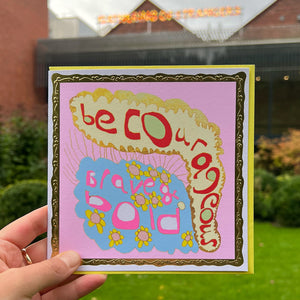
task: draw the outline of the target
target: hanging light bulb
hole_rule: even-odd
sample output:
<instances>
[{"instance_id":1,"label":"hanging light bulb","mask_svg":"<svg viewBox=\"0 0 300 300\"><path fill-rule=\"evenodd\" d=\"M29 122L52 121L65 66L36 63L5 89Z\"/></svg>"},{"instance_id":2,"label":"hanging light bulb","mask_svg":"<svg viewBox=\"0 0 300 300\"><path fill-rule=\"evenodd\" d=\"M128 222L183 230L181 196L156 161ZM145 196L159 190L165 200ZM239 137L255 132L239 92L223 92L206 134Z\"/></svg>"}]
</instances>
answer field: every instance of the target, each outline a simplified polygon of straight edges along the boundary
<instances>
[{"instance_id":1,"label":"hanging light bulb","mask_svg":"<svg viewBox=\"0 0 300 300\"><path fill-rule=\"evenodd\" d=\"M286 75L282 78L286 81L289 80L289 75Z\"/></svg>"}]
</instances>

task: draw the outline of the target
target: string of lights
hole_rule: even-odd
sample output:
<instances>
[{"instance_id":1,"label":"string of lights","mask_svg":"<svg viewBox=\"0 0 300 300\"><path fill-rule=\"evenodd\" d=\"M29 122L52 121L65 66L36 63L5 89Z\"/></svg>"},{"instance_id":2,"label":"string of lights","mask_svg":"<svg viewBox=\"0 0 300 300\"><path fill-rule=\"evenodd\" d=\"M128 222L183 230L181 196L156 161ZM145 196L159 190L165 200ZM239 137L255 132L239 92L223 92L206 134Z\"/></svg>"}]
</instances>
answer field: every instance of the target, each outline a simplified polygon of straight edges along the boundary
<instances>
[{"instance_id":1,"label":"string of lights","mask_svg":"<svg viewBox=\"0 0 300 300\"><path fill-rule=\"evenodd\" d=\"M145 11L145 10L140 11L136 11L130 14L126 14L104 15L98 16L97 20L98 24L113 24L117 23L130 24L134 23L155 22L159 21L164 22L169 21L172 19L179 20L191 18L217 17L239 16L242 12L240 6L226 6L221 7L198 9L192 9L194 8L180 10L176 11L167 11L161 10L159 11L154 9Z\"/></svg>"}]
</instances>

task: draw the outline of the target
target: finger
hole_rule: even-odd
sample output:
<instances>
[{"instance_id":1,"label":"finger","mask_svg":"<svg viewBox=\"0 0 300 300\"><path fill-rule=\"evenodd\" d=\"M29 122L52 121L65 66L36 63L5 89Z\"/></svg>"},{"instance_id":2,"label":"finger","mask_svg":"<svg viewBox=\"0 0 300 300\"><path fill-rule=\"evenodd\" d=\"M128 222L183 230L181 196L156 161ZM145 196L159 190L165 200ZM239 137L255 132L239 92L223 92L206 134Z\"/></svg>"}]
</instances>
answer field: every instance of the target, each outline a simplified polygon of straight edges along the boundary
<instances>
[{"instance_id":1,"label":"finger","mask_svg":"<svg viewBox=\"0 0 300 300\"><path fill-rule=\"evenodd\" d=\"M0 231L0 239L3 239L15 244L21 249L27 246L31 242L38 236L43 233L47 231L47 206L38 209L22 217L11 223L5 227Z\"/></svg>"},{"instance_id":2,"label":"finger","mask_svg":"<svg viewBox=\"0 0 300 300\"><path fill-rule=\"evenodd\" d=\"M47 259L47 238L44 238L44 239L32 244L26 248L27 253L31 259L33 263L41 262L42 261Z\"/></svg>"},{"instance_id":3,"label":"finger","mask_svg":"<svg viewBox=\"0 0 300 300\"><path fill-rule=\"evenodd\" d=\"M24 266L25 264L24 258L19 248L15 245L7 241L3 240L0 239L0 273L1 273L11 268L15 268Z\"/></svg>"},{"instance_id":4,"label":"finger","mask_svg":"<svg viewBox=\"0 0 300 300\"><path fill-rule=\"evenodd\" d=\"M20 268L11 269L1 274L0 275L0 285L3 289L0 288L0 299L6 299L5 296L10 295L14 295L16 299L31 299L32 296L46 287L58 285L71 275L80 265L81 261L79 254L73 251L69 251L62 253L57 256L45 261Z\"/></svg>"},{"instance_id":5,"label":"finger","mask_svg":"<svg viewBox=\"0 0 300 300\"><path fill-rule=\"evenodd\" d=\"M73 274L70 276L65 280L58 285L55 286L58 288L62 286L64 286L82 276L84 275ZM48 287L40 291L40 294L46 294L50 291L54 289L53 285Z\"/></svg>"},{"instance_id":6,"label":"finger","mask_svg":"<svg viewBox=\"0 0 300 300\"><path fill-rule=\"evenodd\" d=\"M73 300L78 299L88 294L94 290L99 287L104 283L106 279L106 275L100 274L95 274L91 275L87 275L81 276L69 283L65 285L52 290L43 296L43 299L47 300L54 299L64 299Z\"/></svg>"}]
</instances>

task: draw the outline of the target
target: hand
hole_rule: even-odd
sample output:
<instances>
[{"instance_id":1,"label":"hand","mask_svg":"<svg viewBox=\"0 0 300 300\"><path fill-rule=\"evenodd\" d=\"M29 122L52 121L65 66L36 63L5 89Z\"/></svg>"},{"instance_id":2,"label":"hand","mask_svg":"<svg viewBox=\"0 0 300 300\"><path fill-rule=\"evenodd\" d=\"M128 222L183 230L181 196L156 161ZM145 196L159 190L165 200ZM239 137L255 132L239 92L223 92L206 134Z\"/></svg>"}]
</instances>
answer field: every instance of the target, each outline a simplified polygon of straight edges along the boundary
<instances>
[{"instance_id":1,"label":"hand","mask_svg":"<svg viewBox=\"0 0 300 300\"><path fill-rule=\"evenodd\" d=\"M47 207L45 206L30 213L8 225L0 231L0 299L10 300L31 299L78 299L89 293L104 283L106 279L106 275L71 275L80 266L81 260L80 255L73 251L67 251L47 260L46 255L47 244L46 239L37 242L26 248L28 254L32 261L32 264L28 265L22 254L21 250L28 245L38 236L46 231L47 225Z\"/></svg>"}]
</instances>

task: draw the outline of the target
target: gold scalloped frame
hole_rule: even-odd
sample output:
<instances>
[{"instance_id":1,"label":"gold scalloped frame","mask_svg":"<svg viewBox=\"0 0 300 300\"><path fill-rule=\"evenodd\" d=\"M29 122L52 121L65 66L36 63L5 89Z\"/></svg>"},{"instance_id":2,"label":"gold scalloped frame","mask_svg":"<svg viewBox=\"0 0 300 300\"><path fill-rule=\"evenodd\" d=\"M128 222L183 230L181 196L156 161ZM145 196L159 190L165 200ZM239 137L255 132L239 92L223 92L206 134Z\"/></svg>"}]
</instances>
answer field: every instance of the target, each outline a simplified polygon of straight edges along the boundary
<instances>
[{"instance_id":1,"label":"gold scalloped frame","mask_svg":"<svg viewBox=\"0 0 300 300\"><path fill-rule=\"evenodd\" d=\"M55 72L52 76L53 93L52 97L53 111L52 119L53 125L53 158L52 165L53 171L51 180L52 194L51 204L52 210L52 216L51 220L52 230L51 244L53 256L59 254L59 161L60 149L59 145L60 127L59 117L60 109L60 83L93 82L236 82L236 122L235 145L235 259L119 259L97 259L93 258L87 259L83 259L83 265L97 266L98 265L153 265L158 267L168 265L174 265L178 266L191 265L200 266L209 265L222 266L226 265L239 266L243 264L244 260L242 252L243 242L243 221L242 217L243 199L243 191L244 181L242 173L243 161L243 133L244 111L244 103L245 97L244 88L246 75L243 71L232 75L222 74L198 74L194 75L178 74L171 74L173 75L159 73L154 75L88 75L78 75L80 74L64 75Z\"/></svg>"}]
</instances>

